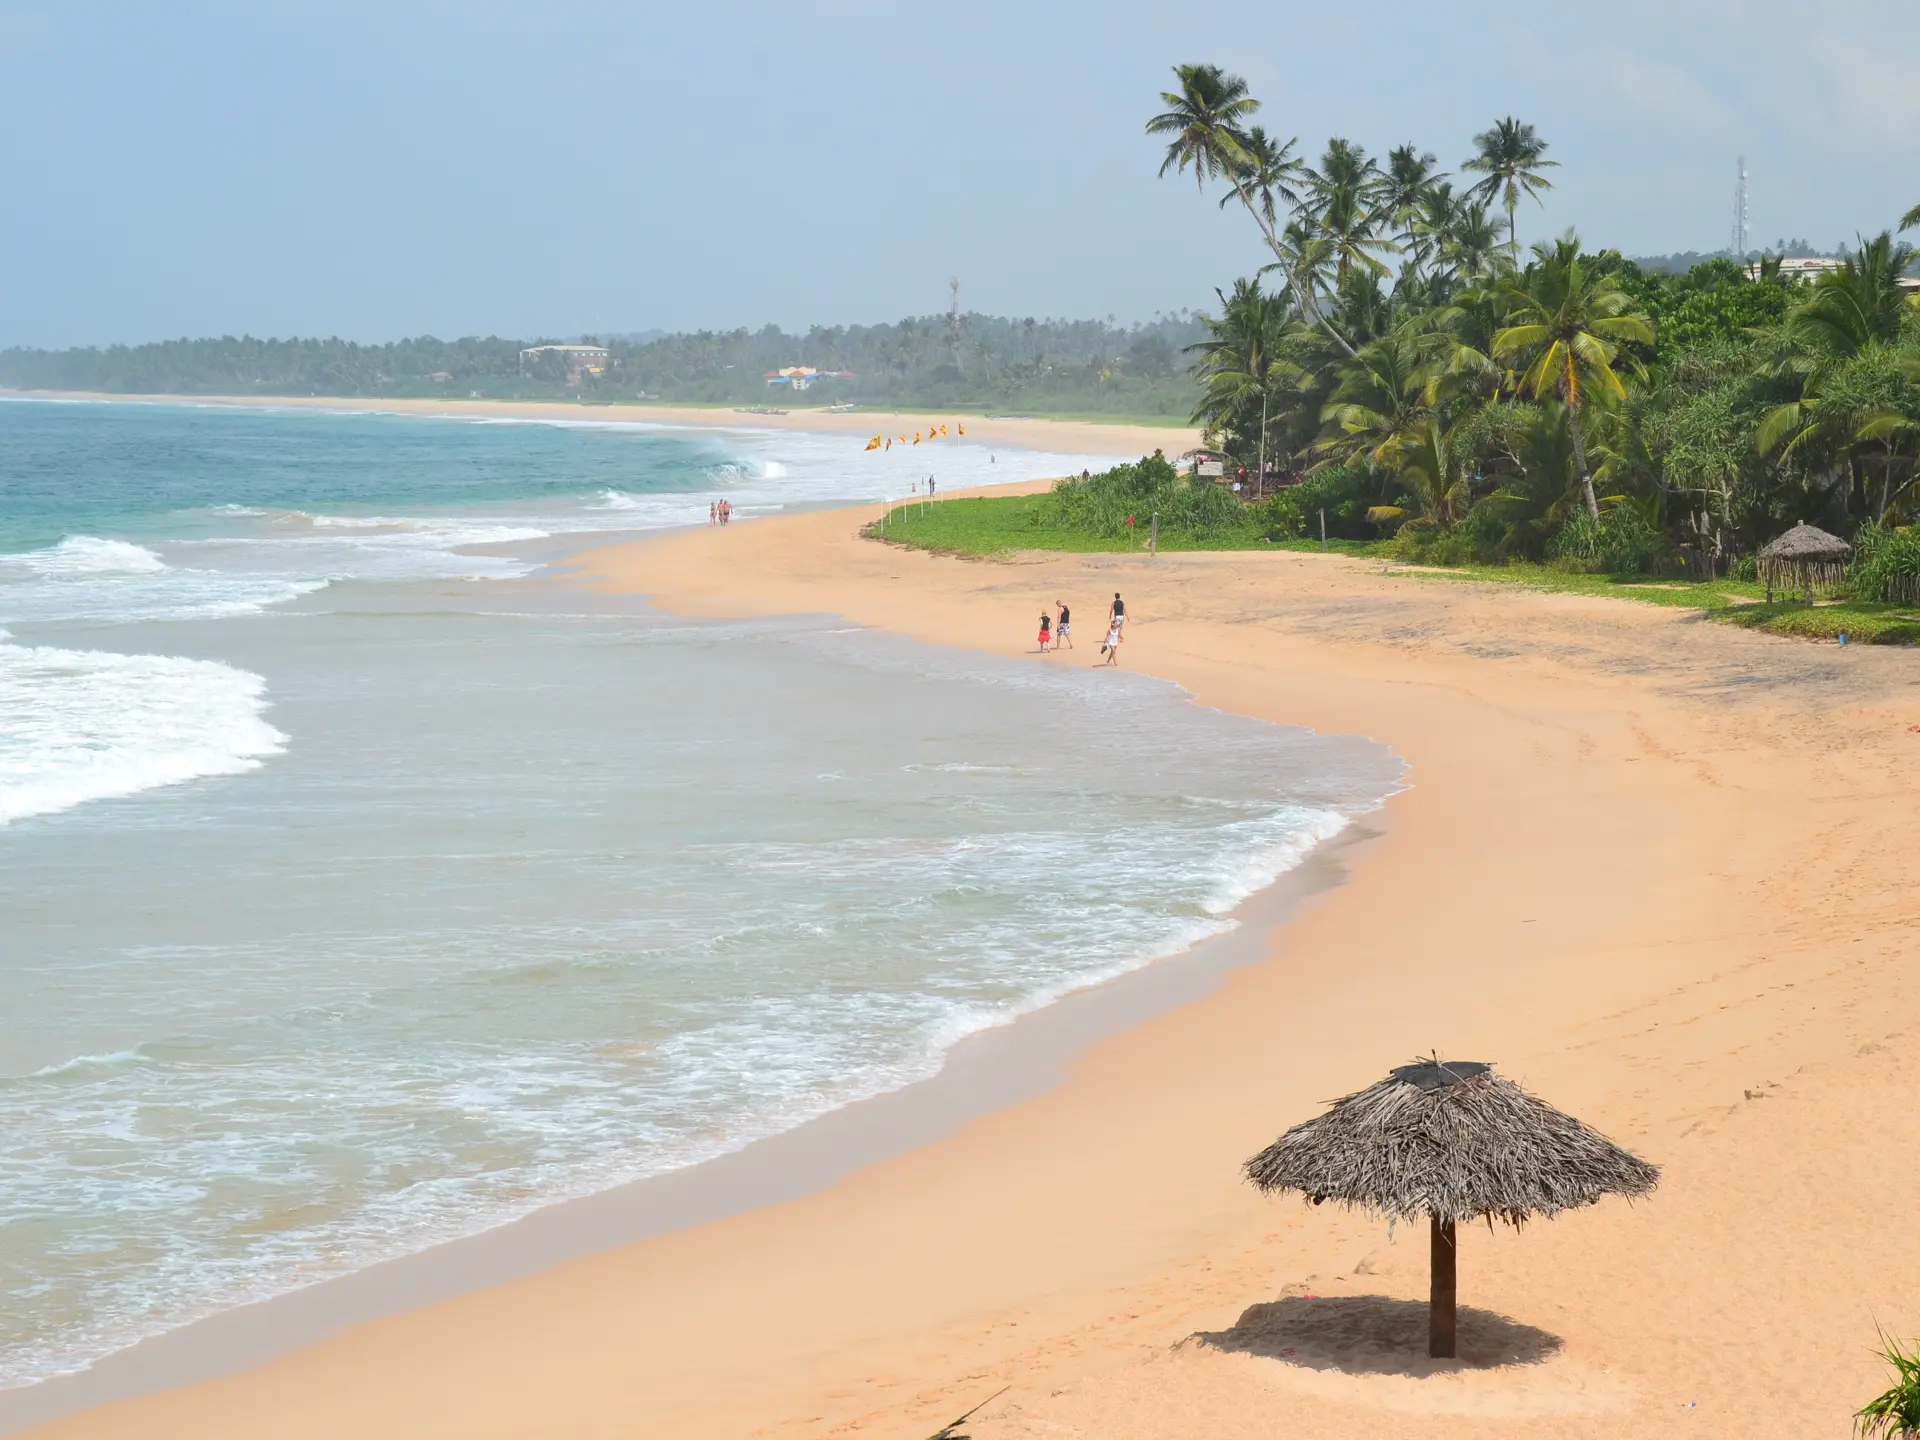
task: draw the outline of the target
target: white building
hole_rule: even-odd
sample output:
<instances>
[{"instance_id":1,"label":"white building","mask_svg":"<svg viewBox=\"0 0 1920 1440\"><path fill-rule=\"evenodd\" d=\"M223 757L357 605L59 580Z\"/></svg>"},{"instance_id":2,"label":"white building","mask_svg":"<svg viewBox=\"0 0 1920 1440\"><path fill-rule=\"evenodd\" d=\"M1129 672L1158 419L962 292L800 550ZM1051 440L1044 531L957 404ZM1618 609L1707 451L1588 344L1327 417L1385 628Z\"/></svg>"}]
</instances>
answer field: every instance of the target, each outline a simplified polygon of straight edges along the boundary
<instances>
[{"instance_id":1,"label":"white building","mask_svg":"<svg viewBox=\"0 0 1920 1440\"><path fill-rule=\"evenodd\" d=\"M547 344L522 349L519 353L519 372L524 376L546 356L557 356L565 361L568 385L578 385L583 374L604 375L610 363L610 352L602 346L578 344Z\"/></svg>"}]
</instances>

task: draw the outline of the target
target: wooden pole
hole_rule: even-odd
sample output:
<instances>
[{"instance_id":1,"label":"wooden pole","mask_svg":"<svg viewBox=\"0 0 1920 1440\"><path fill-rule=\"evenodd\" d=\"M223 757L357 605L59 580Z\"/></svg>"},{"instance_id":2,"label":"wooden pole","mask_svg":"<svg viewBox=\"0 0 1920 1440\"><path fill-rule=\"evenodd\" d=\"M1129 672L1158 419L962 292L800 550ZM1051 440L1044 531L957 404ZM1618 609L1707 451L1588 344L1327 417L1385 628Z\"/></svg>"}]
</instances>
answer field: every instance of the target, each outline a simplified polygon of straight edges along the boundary
<instances>
[{"instance_id":1,"label":"wooden pole","mask_svg":"<svg viewBox=\"0 0 1920 1440\"><path fill-rule=\"evenodd\" d=\"M1435 1358L1456 1358L1456 1314L1457 1244L1454 1222L1430 1215L1431 1257L1430 1322L1429 1356Z\"/></svg>"}]
</instances>

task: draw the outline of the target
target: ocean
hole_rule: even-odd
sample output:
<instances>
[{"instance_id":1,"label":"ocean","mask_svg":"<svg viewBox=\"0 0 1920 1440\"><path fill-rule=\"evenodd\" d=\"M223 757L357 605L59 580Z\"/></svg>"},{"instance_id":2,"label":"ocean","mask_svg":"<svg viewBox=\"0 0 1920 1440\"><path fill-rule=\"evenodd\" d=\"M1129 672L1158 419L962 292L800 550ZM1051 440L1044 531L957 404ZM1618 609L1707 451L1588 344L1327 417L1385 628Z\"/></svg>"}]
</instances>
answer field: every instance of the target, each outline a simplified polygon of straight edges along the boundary
<instances>
[{"instance_id":1,"label":"ocean","mask_svg":"<svg viewBox=\"0 0 1920 1440\"><path fill-rule=\"evenodd\" d=\"M196 406L0 400L0 1254L0 1390L74 1371L149 1334L513 1219L545 1204L696 1163L932 1073L956 1041L1229 929L1234 908L1395 788L1401 767L1382 746L1224 715L1142 675L935 648L817 616L708 624L593 595L547 562L602 538L704 521L720 495L743 525L786 508L902 496L929 472L947 487L1081 470L1096 458L959 445L874 455L842 436Z\"/></svg>"}]
</instances>

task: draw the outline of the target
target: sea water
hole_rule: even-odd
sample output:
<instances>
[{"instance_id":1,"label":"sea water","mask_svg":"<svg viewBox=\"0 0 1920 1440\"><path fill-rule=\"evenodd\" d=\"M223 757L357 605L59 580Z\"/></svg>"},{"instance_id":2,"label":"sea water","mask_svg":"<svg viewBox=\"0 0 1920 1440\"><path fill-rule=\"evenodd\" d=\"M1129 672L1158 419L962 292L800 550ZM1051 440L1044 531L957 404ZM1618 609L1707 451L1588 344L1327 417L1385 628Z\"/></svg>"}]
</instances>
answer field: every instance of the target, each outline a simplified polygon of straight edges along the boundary
<instances>
[{"instance_id":1,"label":"sea water","mask_svg":"<svg viewBox=\"0 0 1920 1440\"><path fill-rule=\"evenodd\" d=\"M1235 906L1392 789L1400 769L1381 746L1220 715L1147 678L1090 668L1091 656L994 658L928 647L821 617L700 624L593 597L540 570L547 538L705 522L711 499L727 495L740 522L788 506L899 495L931 471L947 486L1081 469L1091 458L950 446L932 455L870 455L838 436L20 401L0 407L0 847L0 1387L30 1384L197 1317L503 1222L546 1203L688 1165L933 1073L956 1040L1221 932Z\"/></svg>"}]
</instances>

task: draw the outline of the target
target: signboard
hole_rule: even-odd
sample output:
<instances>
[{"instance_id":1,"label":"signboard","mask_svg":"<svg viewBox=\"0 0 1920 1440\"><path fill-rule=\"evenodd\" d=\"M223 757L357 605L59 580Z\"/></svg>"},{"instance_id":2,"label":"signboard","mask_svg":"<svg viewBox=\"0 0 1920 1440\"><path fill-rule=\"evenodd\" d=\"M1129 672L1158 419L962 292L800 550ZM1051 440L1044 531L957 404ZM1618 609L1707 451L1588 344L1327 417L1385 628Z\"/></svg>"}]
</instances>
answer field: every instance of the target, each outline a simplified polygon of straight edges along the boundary
<instances>
[{"instance_id":1,"label":"signboard","mask_svg":"<svg viewBox=\"0 0 1920 1440\"><path fill-rule=\"evenodd\" d=\"M1212 458L1199 461L1198 474L1203 477L1220 478L1224 473L1224 462L1220 459Z\"/></svg>"}]
</instances>

